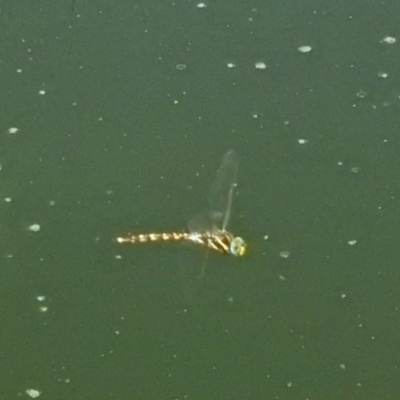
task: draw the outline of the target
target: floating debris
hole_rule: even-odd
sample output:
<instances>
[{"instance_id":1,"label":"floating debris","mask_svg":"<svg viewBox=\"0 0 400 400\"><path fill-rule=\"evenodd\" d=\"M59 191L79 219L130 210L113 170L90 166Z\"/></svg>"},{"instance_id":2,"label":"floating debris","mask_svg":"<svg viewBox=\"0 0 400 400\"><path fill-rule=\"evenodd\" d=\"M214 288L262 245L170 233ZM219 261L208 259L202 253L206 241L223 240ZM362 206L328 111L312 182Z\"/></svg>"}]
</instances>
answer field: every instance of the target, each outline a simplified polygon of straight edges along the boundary
<instances>
[{"instance_id":1,"label":"floating debris","mask_svg":"<svg viewBox=\"0 0 400 400\"><path fill-rule=\"evenodd\" d=\"M387 44L395 44L397 41L398 40L394 37L388 36L384 38L380 41Z\"/></svg>"},{"instance_id":2,"label":"floating debris","mask_svg":"<svg viewBox=\"0 0 400 400\"><path fill-rule=\"evenodd\" d=\"M32 398L36 398L40 396L41 392L40 391L35 389L29 388L30 389L26 389L26 394Z\"/></svg>"},{"instance_id":3,"label":"floating debris","mask_svg":"<svg viewBox=\"0 0 400 400\"><path fill-rule=\"evenodd\" d=\"M312 51L312 47L307 45L299 46L297 50L302 53L308 53Z\"/></svg>"},{"instance_id":4,"label":"floating debris","mask_svg":"<svg viewBox=\"0 0 400 400\"><path fill-rule=\"evenodd\" d=\"M38 232L40 229L40 225L38 224L33 224L29 226L28 229L30 231L34 232Z\"/></svg>"},{"instance_id":5,"label":"floating debris","mask_svg":"<svg viewBox=\"0 0 400 400\"><path fill-rule=\"evenodd\" d=\"M19 128L15 127L12 127L8 128L8 133L11 134L16 134L19 130Z\"/></svg>"},{"instance_id":6,"label":"floating debris","mask_svg":"<svg viewBox=\"0 0 400 400\"><path fill-rule=\"evenodd\" d=\"M263 62L257 62L256 64L255 62L255 67L256 69L265 70L266 68L266 64Z\"/></svg>"},{"instance_id":7,"label":"floating debris","mask_svg":"<svg viewBox=\"0 0 400 400\"><path fill-rule=\"evenodd\" d=\"M280 257L284 258L288 258L290 254L289 251L283 251L279 253Z\"/></svg>"},{"instance_id":8,"label":"floating debris","mask_svg":"<svg viewBox=\"0 0 400 400\"><path fill-rule=\"evenodd\" d=\"M298 142L300 144L305 144L309 142L308 140L304 139L299 139Z\"/></svg>"}]
</instances>

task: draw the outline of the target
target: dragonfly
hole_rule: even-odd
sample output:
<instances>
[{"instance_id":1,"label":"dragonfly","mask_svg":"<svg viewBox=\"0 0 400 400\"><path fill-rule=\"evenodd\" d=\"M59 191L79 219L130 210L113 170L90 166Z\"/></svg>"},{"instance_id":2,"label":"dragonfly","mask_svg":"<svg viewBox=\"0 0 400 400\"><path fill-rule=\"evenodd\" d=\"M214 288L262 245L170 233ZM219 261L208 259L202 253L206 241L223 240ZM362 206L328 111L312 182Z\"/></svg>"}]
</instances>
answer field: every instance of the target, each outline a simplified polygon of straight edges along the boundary
<instances>
[{"instance_id":1,"label":"dragonfly","mask_svg":"<svg viewBox=\"0 0 400 400\"><path fill-rule=\"evenodd\" d=\"M209 194L209 210L193 217L189 223L189 230L181 232L148 233L142 234L131 234L127 236L117 237L116 240L120 244L127 243L135 244L140 243L170 241L186 241L201 245L224 254L239 257L245 255L247 249L247 245L244 239L239 236L235 236L226 229L232 212L232 202L237 184L238 159L237 155L233 150L229 150L225 154L217 171L216 177Z\"/></svg>"}]
</instances>

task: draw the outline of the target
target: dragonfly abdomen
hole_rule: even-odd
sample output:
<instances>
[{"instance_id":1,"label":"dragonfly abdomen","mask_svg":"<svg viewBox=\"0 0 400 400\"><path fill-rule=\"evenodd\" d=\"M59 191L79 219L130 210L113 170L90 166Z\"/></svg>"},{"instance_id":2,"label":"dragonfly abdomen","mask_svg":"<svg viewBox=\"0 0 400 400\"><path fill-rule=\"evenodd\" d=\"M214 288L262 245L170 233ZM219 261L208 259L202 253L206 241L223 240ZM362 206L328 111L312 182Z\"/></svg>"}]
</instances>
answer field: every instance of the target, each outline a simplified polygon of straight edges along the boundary
<instances>
[{"instance_id":1,"label":"dragonfly abdomen","mask_svg":"<svg viewBox=\"0 0 400 400\"><path fill-rule=\"evenodd\" d=\"M133 235L125 237L119 237L116 239L118 243L141 243L161 241L179 241L188 239L189 234L184 232L180 233L173 232L171 233L157 233L141 234Z\"/></svg>"}]
</instances>

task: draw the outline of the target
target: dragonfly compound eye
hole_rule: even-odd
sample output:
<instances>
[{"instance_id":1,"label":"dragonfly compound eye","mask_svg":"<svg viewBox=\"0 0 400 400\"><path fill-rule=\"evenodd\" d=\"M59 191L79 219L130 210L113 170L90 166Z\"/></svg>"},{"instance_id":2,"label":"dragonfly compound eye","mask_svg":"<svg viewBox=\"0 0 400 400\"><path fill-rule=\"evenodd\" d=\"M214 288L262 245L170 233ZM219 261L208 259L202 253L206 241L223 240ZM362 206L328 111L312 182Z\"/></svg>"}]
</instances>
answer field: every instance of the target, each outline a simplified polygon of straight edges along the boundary
<instances>
[{"instance_id":1,"label":"dragonfly compound eye","mask_svg":"<svg viewBox=\"0 0 400 400\"><path fill-rule=\"evenodd\" d=\"M230 253L233 255L237 256L241 256L245 255L247 247L247 245L245 241L240 237L236 237L231 241L230 248Z\"/></svg>"}]
</instances>

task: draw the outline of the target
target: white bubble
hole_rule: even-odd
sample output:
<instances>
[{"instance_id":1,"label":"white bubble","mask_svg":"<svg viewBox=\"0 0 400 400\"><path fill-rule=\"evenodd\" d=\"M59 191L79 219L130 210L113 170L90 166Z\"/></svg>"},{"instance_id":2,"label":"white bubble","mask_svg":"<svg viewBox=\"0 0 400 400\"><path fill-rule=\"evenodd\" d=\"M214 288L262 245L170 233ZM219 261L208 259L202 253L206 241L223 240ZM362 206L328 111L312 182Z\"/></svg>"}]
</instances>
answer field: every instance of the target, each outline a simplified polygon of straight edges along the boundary
<instances>
[{"instance_id":1,"label":"white bubble","mask_svg":"<svg viewBox=\"0 0 400 400\"><path fill-rule=\"evenodd\" d=\"M235 68L236 66L236 64L234 63L228 63L227 66L229 68Z\"/></svg>"},{"instance_id":2,"label":"white bubble","mask_svg":"<svg viewBox=\"0 0 400 400\"><path fill-rule=\"evenodd\" d=\"M283 251L279 253L280 257L284 258L288 258L290 254L289 251Z\"/></svg>"},{"instance_id":3,"label":"white bubble","mask_svg":"<svg viewBox=\"0 0 400 400\"><path fill-rule=\"evenodd\" d=\"M260 69L262 70L266 69L266 64L263 62L257 62L256 64L255 62L255 67L256 69Z\"/></svg>"},{"instance_id":4,"label":"white bubble","mask_svg":"<svg viewBox=\"0 0 400 400\"><path fill-rule=\"evenodd\" d=\"M349 240L348 243L350 246L354 246L357 242L357 240Z\"/></svg>"},{"instance_id":5,"label":"white bubble","mask_svg":"<svg viewBox=\"0 0 400 400\"><path fill-rule=\"evenodd\" d=\"M30 231L34 232L38 232L40 229L40 225L38 224L33 224L29 226L28 229Z\"/></svg>"},{"instance_id":6,"label":"white bubble","mask_svg":"<svg viewBox=\"0 0 400 400\"><path fill-rule=\"evenodd\" d=\"M45 95L46 93L46 91L44 90L40 90L39 93L41 95Z\"/></svg>"},{"instance_id":7,"label":"white bubble","mask_svg":"<svg viewBox=\"0 0 400 400\"><path fill-rule=\"evenodd\" d=\"M381 42L388 44L395 44L397 40L395 37L388 36L384 38L383 38Z\"/></svg>"},{"instance_id":8,"label":"white bubble","mask_svg":"<svg viewBox=\"0 0 400 400\"><path fill-rule=\"evenodd\" d=\"M32 398L36 398L40 396L41 392L40 391L35 389L29 388L30 389L26 389L26 394Z\"/></svg>"},{"instance_id":9,"label":"white bubble","mask_svg":"<svg viewBox=\"0 0 400 400\"><path fill-rule=\"evenodd\" d=\"M305 144L309 142L308 140L304 139L299 139L298 142L300 144Z\"/></svg>"},{"instance_id":10,"label":"white bubble","mask_svg":"<svg viewBox=\"0 0 400 400\"><path fill-rule=\"evenodd\" d=\"M298 49L297 50L302 53L308 53L312 51L312 47L310 46L305 45L298 47Z\"/></svg>"},{"instance_id":11,"label":"white bubble","mask_svg":"<svg viewBox=\"0 0 400 400\"><path fill-rule=\"evenodd\" d=\"M195 6L197 6L197 8L205 8L207 5L206 4L202 2L203 3L199 3Z\"/></svg>"},{"instance_id":12,"label":"white bubble","mask_svg":"<svg viewBox=\"0 0 400 400\"><path fill-rule=\"evenodd\" d=\"M19 130L19 128L15 127L11 127L8 129L8 133L11 134L16 134Z\"/></svg>"},{"instance_id":13,"label":"white bubble","mask_svg":"<svg viewBox=\"0 0 400 400\"><path fill-rule=\"evenodd\" d=\"M185 64L177 64L176 67L177 70L185 70L187 67L187 65Z\"/></svg>"},{"instance_id":14,"label":"white bubble","mask_svg":"<svg viewBox=\"0 0 400 400\"><path fill-rule=\"evenodd\" d=\"M357 97L360 98L365 98L367 96L367 92L363 91L365 90L360 89L356 94Z\"/></svg>"}]
</instances>

